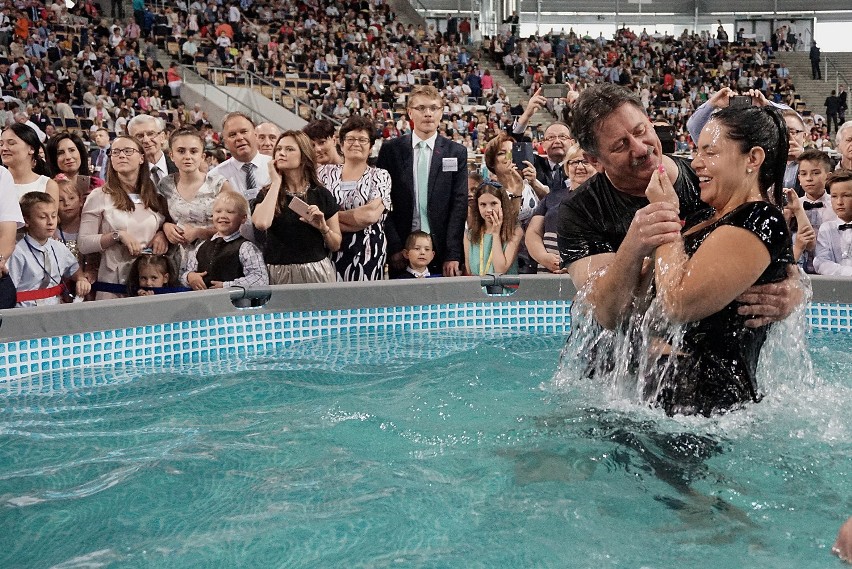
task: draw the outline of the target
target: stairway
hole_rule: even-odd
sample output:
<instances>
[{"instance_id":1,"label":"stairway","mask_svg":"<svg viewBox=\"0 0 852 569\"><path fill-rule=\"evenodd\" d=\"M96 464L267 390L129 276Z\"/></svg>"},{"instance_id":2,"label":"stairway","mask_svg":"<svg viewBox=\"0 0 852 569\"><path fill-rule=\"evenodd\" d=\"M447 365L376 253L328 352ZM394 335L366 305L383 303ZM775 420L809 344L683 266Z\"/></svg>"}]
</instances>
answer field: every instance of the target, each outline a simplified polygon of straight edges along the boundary
<instances>
[{"instance_id":1,"label":"stairway","mask_svg":"<svg viewBox=\"0 0 852 569\"><path fill-rule=\"evenodd\" d=\"M518 84L507 74L503 70L497 69L495 63L487 59L489 57L483 52L480 58L480 67L483 69L489 69L491 74L494 78L495 86L499 83L500 86L504 87L507 93L507 97L511 104L514 105L521 100L529 101L529 92ZM546 127L557 120L551 112L546 109L541 109L530 119L529 126L537 125Z\"/></svg>"},{"instance_id":2,"label":"stairway","mask_svg":"<svg viewBox=\"0 0 852 569\"><path fill-rule=\"evenodd\" d=\"M830 59L833 64L846 76L847 80L852 81L852 53L845 53L835 52L822 54L822 68L823 80L812 80L811 65L808 52L777 52L775 59L776 63L784 63L788 68L797 92L805 103L807 110L823 115L825 114L824 101L831 91L837 89L838 85L835 71L830 66L828 74L826 74L825 65L826 59ZM852 85L847 85L848 92Z\"/></svg>"}]
</instances>

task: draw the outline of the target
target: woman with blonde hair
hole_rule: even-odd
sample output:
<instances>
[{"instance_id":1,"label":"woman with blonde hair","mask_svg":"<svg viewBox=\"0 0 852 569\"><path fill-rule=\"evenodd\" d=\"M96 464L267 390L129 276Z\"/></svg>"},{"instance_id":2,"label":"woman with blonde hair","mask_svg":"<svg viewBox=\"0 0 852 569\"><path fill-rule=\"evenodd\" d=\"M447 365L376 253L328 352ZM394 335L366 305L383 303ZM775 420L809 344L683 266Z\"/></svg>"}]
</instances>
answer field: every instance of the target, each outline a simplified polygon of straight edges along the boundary
<instances>
[{"instance_id":1,"label":"woman with blonde hair","mask_svg":"<svg viewBox=\"0 0 852 569\"><path fill-rule=\"evenodd\" d=\"M263 252L270 276L270 284L336 282L337 273L329 255L340 249L342 238L338 216L338 205L333 195L318 181L312 143L306 134L300 131L291 130L285 132L278 138L269 164L270 184L260 191L256 199L251 219L263 245Z\"/></svg>"},{"instance_id":2,"label":"woman with blonde hair","mask_svg":"<svg viewBox=\"0 0 852 569\"><path fill-rule=\"evenodd\" d=\"M92 288L97 291L96 300L127 296L127 279L133 262L141 253L165 254L168 249L168 243L162 229L168 211L165 199L156 192L141 144L136 139L126 136L119 136L112 142L107 170L107 184L92 191L86 201L82 211L78 241L79 251L84 254L101 253L101 260L98 272L98 281Z\"/></svg>"},{"instance_id":3,"label":"woman with blonde hair","mask_svg":"<svg viewBox=\"0 0 852 569\"><path fill-rule=\"evenodd\" d=\"M540 272L548 272L555 273L568 272L561 269L561 260L559 254L557 240L557 230L559 205L564 201L571 198L572 194L587 180L596 174L596 170L585 159L583 153L578 144L574 144L567 151L563 166L568 182L568 187L553 191L542 199L535 211L530 221L525 234L525 244L530 255L538 264Z\"/></svg>"}]
</instances>

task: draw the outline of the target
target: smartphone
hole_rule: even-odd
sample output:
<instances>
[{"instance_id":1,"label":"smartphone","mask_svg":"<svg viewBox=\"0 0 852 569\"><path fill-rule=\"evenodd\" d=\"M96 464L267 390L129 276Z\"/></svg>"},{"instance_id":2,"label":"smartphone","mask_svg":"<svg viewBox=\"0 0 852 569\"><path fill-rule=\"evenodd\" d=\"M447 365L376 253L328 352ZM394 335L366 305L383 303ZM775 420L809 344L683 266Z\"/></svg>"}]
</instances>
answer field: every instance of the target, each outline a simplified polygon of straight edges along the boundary
<instances>
[{"instance_id":1,"label":"smartphone","mask_svg":"<svg viewBox=\"0 0 852 569\"><path fill-rule=\"evenodd\" d=\"M298 215L303 218L307 219L308 215L307 212L310 204L308 204L298 197L293 196L290 201L288 207Z\"/></svg>"},{"instance_id":2,"label":"smartphone","mask_svg":"<svg viewBox=\"0 0 852 569\"><path fill-rule=\"evenodd\" d=\"M738 95L730 98L729 102L729 106L733 108L747 108L752 106L752 98L749 96L742 96Z\"/></svg>"},{"instance_id":3,"label":"smartphone","mask_svg":"<svg viewBox=\"0 0 852 569\"><path fill-rule=\"evenodd\" d=\"M545 84L541 86L541 95L546 98L563 98L567 96L568 91L568 87L564 84Z\"/></svg>"},{"instance_id":4,"label":"smartphone","mask_svg":"<svg viewBox=\"0 0 852 569\"><path fill-rule=\"evenodd\" d=\"M512 148L512 161L520 172L527 167L526 161L534 165L534 155L532 143L528 142L514 142Z\"/></svg>"}]
</instances>

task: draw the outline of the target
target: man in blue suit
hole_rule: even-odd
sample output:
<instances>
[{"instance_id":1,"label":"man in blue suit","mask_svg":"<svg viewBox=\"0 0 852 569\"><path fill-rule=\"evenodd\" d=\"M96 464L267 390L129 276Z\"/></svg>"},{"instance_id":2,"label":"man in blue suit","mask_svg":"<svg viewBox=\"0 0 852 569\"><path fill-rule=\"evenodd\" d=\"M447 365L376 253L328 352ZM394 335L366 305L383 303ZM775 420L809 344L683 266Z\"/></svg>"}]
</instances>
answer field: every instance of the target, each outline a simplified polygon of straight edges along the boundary
<instances>
[{"instance_id":1,"label":"man in blue suit","mask_svg":"<svg viewBox=\"0 0 852 569\"><path fill-rule=\"evenodd\" d=\"M376 166L388 170L392 181L391 196L392 208L385 225L391 276L405 271L406 262L402 254L403 245L408 235L413 231L421 230L431 234L436 255L429 267L430 273L440 273L446 276L461 276L464 263L463 235L467 212L467 149L438 134L437 130L443 114L443 103L440 93L433 86L418 86L411 90L407 105L407 113L413 124L412 134L387 141L382 145Z\"/></svg>"}]
</instances>

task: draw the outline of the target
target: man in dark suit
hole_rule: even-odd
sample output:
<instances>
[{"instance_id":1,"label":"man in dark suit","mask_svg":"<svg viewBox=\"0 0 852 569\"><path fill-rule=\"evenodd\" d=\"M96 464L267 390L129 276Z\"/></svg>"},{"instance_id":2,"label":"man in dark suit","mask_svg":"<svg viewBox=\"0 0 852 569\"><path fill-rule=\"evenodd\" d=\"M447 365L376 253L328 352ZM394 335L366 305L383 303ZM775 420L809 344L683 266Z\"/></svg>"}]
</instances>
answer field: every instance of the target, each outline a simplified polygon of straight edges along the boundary
<instances>
[{"instance_id":1,"label":"man in dark suit","mask_svg":"<svg viewBox=\"0 0 852 569\"><path fill-rule=\"evenodd\" d=\"M106 128L100 127L93 133L93 140L97 147L90 153L90 157L92 164L93 175L105 181L107 168L110 145L109 133Z\"/></svg>"},{"instance_id":2,"label":"man in dark suit","mask_svg":"<svg viewBox=\"0 0 852 569\"><path fill-rule=\"evenodd\" d=\"M414 125L412 134L389 140L382 145L376 165L389 171L392 180L391 199L393 206L385 225L392 276L405 270L406 262L402 254L404 242L412 231L421 230L431 234L436 254L429 268L431 273L441 273L445 276L460 276L464 265L463 234L467 211L467 149L436 133L442 116L443 102L437 89L431 86L418 86L413 89L408 100L407 112Z\"/></svg>"},{"instance_id":3,"label":"man in dark suit","mask_svg":"<svg viewBox=\"0 0 852 569\"><path fill-rule=\"evenodd\" d=\"M134 117L128 122L128 134L139 141L143 148L151 173L152 180L157 184L164 177L177 171L177 168L173 161L162 151L166 141L165 124L162 118L142 114Z\"/></svg>"}]
</instances>

